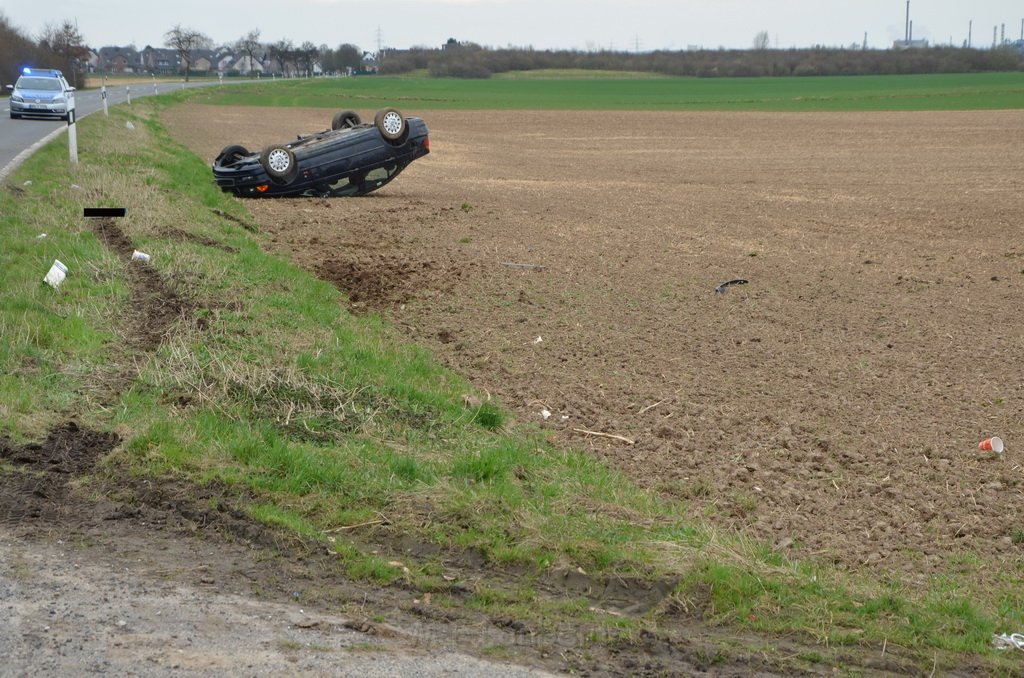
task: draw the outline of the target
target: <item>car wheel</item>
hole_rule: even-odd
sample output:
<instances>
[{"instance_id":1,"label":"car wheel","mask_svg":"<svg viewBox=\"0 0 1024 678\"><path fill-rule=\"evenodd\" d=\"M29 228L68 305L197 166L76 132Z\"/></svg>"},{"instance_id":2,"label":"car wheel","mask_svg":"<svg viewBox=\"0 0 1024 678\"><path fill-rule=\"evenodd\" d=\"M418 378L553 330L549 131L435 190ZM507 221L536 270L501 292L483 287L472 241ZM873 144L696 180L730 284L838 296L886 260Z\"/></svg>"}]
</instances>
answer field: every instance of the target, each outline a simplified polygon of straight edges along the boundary
<instances>
[{"instance_id":1,"label":"car wheel","mask_svg":"<svg viewBox=\"0 0 1024 678\"><path fill-rule=\"evenodd\" d=\"M260 162L269 176L281 183L290 183L298 173L297 163L294 153L289 149L282 146L269 146L261 152Z\"/></svg>"},{"instance_id":2,"label":"car wheel","mask_svg":"<svg viewBox=\"0 0 1024 678\"><path fill-rule=\"evenodd\" d=\"M244 147L239 145L229 145L223 149L214 161L223 166L231 166L235 164L243 158L252 154Z\"/></svg>"},{"instance_id":3,"label":"car wheel","mask_svg":"<svg viewBox=\"0 0 1024 678\"><path fill-rule=\"evenodd\" d=\"M343 111L336 114L332 120L331 130L336 130L346 128L351 128L361 124L361 119L359 115L353 111Z\"/></svg>"},{"instance_id":4,"label":"car wheel","mask_svg":"<svg viewBox=\"0 0 1024 678\"><path fill-rule=\"evenodd\" d=\"M383 137L389 141L397 141L403 138L407 131L407 122L400 112L393 108L388 108L377 112L375 119L375 124Z\"/></svg>"}]
</instances>

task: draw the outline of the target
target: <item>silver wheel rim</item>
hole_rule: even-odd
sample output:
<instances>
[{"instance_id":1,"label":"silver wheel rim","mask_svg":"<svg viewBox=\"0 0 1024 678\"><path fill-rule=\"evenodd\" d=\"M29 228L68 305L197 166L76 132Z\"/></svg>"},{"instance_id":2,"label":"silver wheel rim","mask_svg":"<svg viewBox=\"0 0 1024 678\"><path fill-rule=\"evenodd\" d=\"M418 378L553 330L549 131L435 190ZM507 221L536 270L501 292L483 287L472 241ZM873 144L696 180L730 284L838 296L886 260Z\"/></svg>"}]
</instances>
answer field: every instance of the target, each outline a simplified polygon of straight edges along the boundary
<instances>
[{"instance_id":1,"label":"silver wheel rim","mask_svg":"<svg viewBox=\"0 0 1024 678\"><path fill-rule=\"evenodd\" d=\"M382 125L384 129L389 135L396 136L402 131L403 124L403 120L400 114L394 111L390 111L383 116Z\"/></svg>"},{"instance_id":2,"label":"silver wheel rim","mask_svg":"<svg viewBox=\"0 0 1024 678\"><path fill-rule=\"evenodd\" d=\"M283 149L273 149L268 155L268 164L271 170L278 173L284 173L288 171L291 161L288 153Z\"/></svg>"}]
</instances>

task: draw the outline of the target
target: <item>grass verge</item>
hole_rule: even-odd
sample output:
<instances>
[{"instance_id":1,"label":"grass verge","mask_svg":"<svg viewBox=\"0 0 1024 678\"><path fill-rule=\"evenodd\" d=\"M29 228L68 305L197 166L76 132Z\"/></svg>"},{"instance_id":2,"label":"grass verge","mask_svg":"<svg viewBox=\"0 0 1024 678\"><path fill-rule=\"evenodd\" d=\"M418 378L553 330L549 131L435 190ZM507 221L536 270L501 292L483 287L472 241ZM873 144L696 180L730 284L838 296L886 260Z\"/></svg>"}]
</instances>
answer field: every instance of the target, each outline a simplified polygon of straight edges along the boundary
<instances>
[{"instance_id":1,"label":"grass verge","mask_svg":"<svg viewBox=\"0 0 1024 678\"><path fill-rule=\"evenodd\" d=\"M599 639L629 642L642 630L666 634L683 633L696 622L734 632L795 637L815 649L803 659L861 665L866 655L897 648L911 667L1009 669L1013 660L990 649L992 634L1024 629L1024 599L1019 586L1023 572L985 573L961 565L935 577L913 581L838 571L824 563L799 562L742 535L717 533L689 515L685 504L640 489L581 452L553 448L538 431L511 423L496 403L480 404L470 385L397 336L380 318L350 316L337 290L262 249L260 236L247 230L244 203L217 192L204 163L168 137L159 122L159 110L179 98L177 94L86 118L80 126L81 165L69 168L61 139L26 162L0 192L0 332L0 428L17 440L37 439L70 417L93 428L118 431L124 443L104 461L107 470L237 488L250 517L331 548L352 578L443 594L451 588L445 575L448 555L470 553L482 563L468 608L526 619L538 629L577 624ZM184 311L159 347L133 348L127 314L137 313L126 262L105 249L81 215L84 206L127 207L122 228L183 302ZM634 611L609 610L584 591L610 580L661 583L667 593ZM423 545L420 556L400 561L369 551L360 537L369 531L375 541L392 538ZM69 278L56 290L41 283L54 258L69 266ZM582 577L580 587L563 586L570 577Z\"/></svg>"}]
</instances>

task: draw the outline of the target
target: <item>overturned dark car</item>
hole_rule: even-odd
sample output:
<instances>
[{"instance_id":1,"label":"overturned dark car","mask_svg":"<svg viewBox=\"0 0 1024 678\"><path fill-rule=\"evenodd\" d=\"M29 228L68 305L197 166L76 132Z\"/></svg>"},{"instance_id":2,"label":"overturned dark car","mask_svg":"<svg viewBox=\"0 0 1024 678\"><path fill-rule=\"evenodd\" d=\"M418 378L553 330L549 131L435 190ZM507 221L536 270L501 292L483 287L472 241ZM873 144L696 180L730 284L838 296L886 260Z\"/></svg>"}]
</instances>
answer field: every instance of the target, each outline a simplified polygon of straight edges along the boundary
<instances>
[{"instance_id":1,"label":"overturned dark car","mask_svg":"<svg viewBox=\"0 0 1024 678\"><path fill-rule=\"evenodd\" d=\"M422 118L404 117L394 107L377 111L373 123L364 123L354 111L343 111L335 115L329 130L308 135L300 135L295 141L268 146L259 152L251 152L242 146L232 145L223 149L213 162L212 169L216 183L222 190L244 197L311 196L350 196L366 194L387 184L413 161L429 153L428 129Z\"/></svg>"}]
</instances>

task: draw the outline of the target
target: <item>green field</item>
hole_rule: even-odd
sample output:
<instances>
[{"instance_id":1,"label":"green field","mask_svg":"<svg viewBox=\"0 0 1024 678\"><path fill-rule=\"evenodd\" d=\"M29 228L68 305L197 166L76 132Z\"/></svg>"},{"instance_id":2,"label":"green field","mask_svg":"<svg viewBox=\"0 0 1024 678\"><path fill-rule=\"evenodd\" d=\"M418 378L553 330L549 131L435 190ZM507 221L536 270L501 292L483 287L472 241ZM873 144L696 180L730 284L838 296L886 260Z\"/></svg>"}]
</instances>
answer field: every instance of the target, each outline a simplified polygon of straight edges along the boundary
<instances>
[{"instance_id":1,"label":"green field","mask_svg":"<svg viewBox=\"0 0 1024 678\"><path fill-rule=\"evenodd\" d=\"M979 74L707 79L648 77L617 78L613 72L602 72L605 78L587 77L575 72L544 71L484 80L434 79L423 77L368 77L285 80L249 85L228 85L202 98L205 102L219 104L338 108L340 99L367 108L395 105L407 110L455 109L472 110L514 109L519 110L782 111L882 111L1024 109L1024 73L987 73Z\"/></svg>"}]
</instances>

